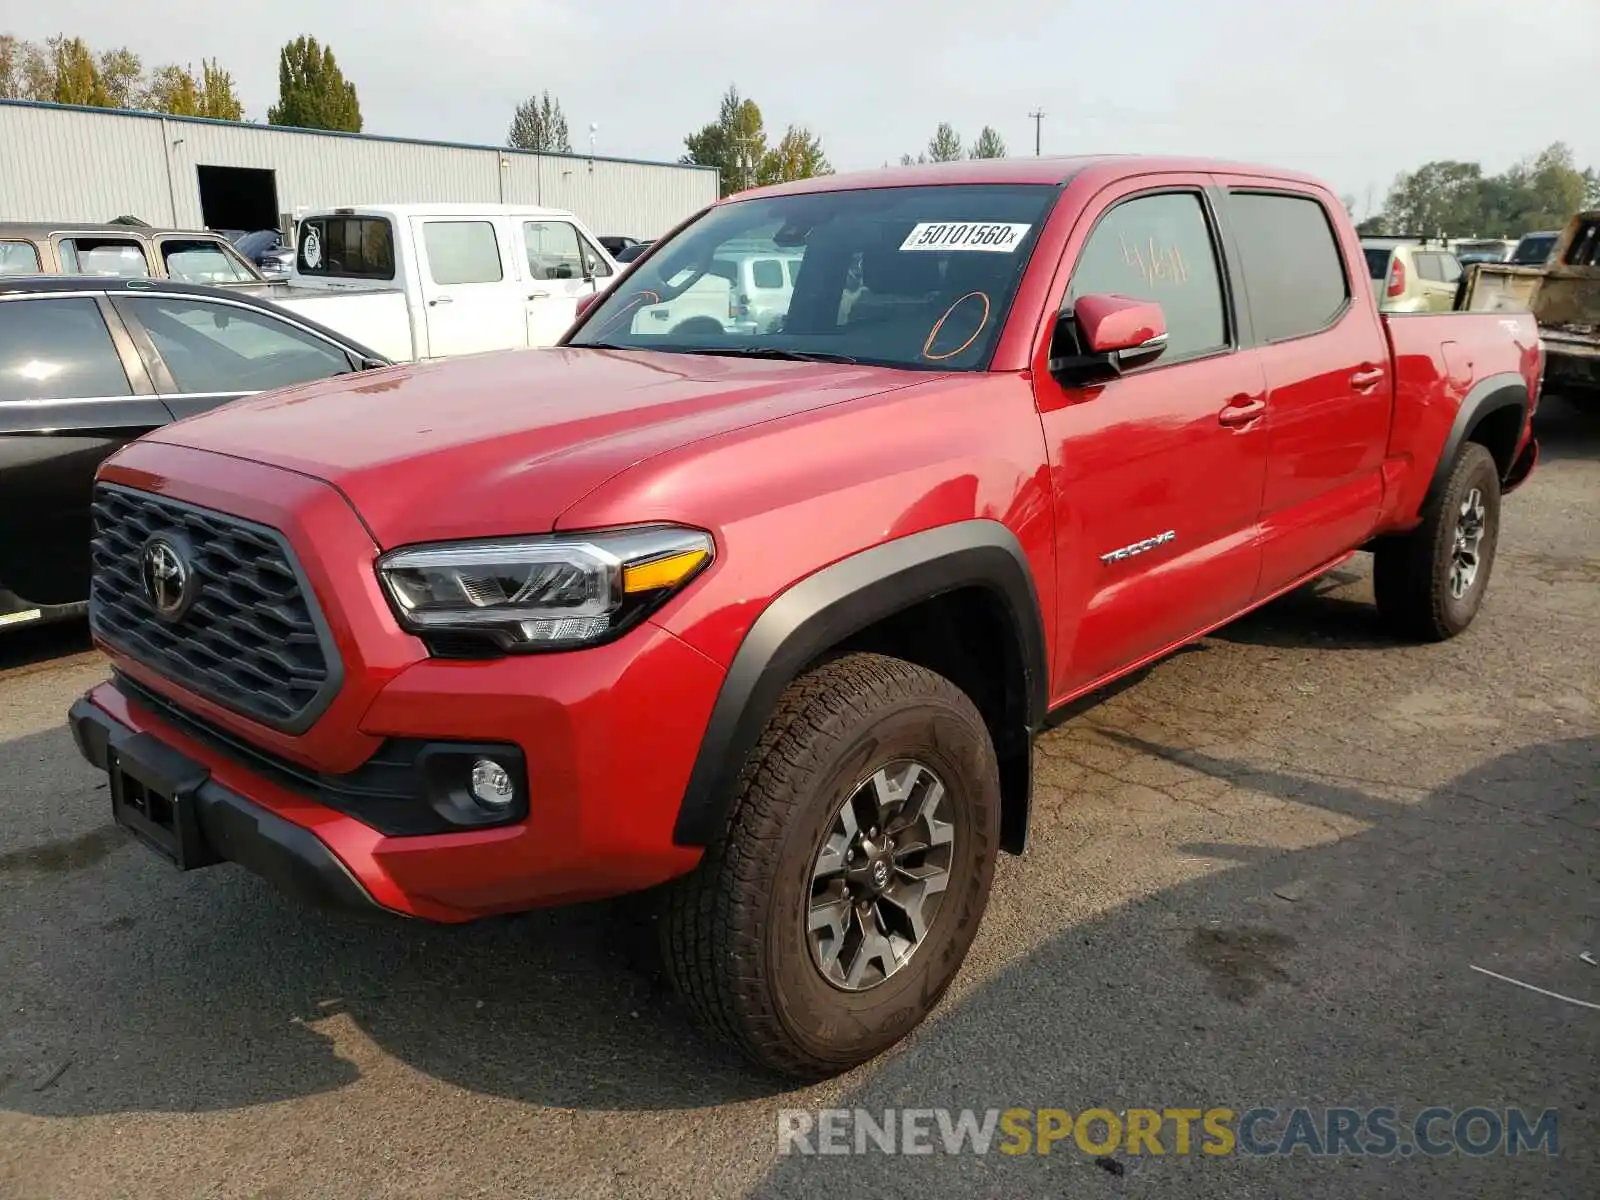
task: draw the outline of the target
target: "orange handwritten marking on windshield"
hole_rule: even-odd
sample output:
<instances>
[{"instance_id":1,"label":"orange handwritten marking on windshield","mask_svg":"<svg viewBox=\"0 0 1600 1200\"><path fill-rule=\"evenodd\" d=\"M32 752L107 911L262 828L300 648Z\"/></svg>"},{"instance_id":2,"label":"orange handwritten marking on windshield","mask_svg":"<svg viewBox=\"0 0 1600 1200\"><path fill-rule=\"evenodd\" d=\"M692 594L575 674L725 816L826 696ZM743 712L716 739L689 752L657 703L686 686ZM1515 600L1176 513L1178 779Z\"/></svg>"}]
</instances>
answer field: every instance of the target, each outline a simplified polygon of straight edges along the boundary
<instances>
[{"instance_id":1,"label":"orange handwritten marking on windshield","mask_svg":"<svg viewBox=\"0 0 1600 1200\"><path fill-rule=\"evenodd\" d=\"M970 347L985 327L989 318L991 309L989 297L981 291L974 291L957 298L945 311L931 329L922 349L922 357L930 361L943 361L957 356ZM967 300L976 298L982 301L984 307L982 317L970 336L960 345L947 353L935 354L931 352L931 348L944 323L958 307Z\"/></svg>"},{"instance_id":2,"label":"orange handwritten marking on windshield","mask_svg":"<svg viewBox=\"0 0 1600 1200\"><path fill-rule=\"evenodd\" d=\"M1119 237L1125 262L1140 274L1146 283L1153 285L1164 283L1183 284L1189 280L1189 273L1180 249L1175 246L1163 249L1152 235L1142 244L1130 244L1126 237Z\"/></svg>"}]
</instances>

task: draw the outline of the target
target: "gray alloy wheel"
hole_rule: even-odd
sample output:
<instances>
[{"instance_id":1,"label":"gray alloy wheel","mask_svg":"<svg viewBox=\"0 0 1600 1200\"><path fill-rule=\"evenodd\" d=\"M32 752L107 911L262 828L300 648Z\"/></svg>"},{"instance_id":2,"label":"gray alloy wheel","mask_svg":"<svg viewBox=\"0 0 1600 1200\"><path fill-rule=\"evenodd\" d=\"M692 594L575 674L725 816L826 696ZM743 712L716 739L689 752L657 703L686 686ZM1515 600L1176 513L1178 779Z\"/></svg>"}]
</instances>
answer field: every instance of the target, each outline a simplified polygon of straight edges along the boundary
<instances>
[{"instance_id":1,"label":"gray alloy wheel","mask_svg":"<svg viewBox=\"0 0 1600 1200\"><path fill-rule=\"evenodd\" d=\"M1474 486L1460 504L1455 532L1449 583L1451 594L1458 600L1462 599L1471 588L1477 578L1480 561L1480 547L1485 533L1486 507L1481 490Z\"/></svg>"},{"instance_id":2,"label":"gray alloy wheel","mask_svg":"<svg viewBox=\"0 0 1600 1200\"><path fill-rule=\"evenodd\" d=\"M876 986L898 972L922 946L937 915L949 881L956 834L950 810L952 802L942 780L930 767L913 760L900 760L878 770L853 789L832 820L812 867L807 932L815 965L830 985L855 992Z\"/></svg>"}]
</instances>

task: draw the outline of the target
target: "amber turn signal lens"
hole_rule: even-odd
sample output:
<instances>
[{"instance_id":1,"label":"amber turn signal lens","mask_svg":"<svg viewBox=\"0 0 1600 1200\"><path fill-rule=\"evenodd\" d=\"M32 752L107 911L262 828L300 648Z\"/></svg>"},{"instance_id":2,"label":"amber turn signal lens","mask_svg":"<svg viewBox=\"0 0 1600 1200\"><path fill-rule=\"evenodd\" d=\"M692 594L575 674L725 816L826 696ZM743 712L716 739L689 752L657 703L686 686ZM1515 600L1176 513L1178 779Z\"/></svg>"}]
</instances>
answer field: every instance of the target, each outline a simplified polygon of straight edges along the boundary
<instances>
[{"instance_id":1,"label":"amber turn signal lens","mask_svg":"<svg viewBox=\"0 0 1600 1200\"><path fill-rule=\"evenodd\" d=\"M628 565L623 568L623 591L627 594L643 593L676 586L685 579L707 559L708 551L701 549L695 549L657 560L634 565Z\"/></svg>"}]
</instances>

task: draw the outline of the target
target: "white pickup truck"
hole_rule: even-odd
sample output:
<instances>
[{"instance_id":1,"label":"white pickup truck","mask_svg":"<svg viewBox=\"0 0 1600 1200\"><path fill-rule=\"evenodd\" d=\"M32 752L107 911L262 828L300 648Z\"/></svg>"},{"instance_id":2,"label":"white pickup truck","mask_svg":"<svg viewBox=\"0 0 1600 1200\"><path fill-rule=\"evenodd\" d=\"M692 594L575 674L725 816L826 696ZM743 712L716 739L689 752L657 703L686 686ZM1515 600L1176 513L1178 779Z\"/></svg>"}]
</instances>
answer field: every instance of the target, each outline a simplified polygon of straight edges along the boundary
<instances>
[{"instance_id":1,"label":"white pickup truck","mask_svg":"<svg viewBox=\"0 0 1600 1200\"><path fill-rule=\"evenodd\" d=\"M270 286L269 298L380 352L393 361L419 361L501 350L553 345L575 318L579 300L611 287L623 270L600 245L598 239L571 211L527 206L442 204L352 206L311 210L299 218L294 266L287 281ZM719 297L687 296L638 314L636 321L663 332L692 315L728 315L726 294Z\"/></svg>"}]
</instances>

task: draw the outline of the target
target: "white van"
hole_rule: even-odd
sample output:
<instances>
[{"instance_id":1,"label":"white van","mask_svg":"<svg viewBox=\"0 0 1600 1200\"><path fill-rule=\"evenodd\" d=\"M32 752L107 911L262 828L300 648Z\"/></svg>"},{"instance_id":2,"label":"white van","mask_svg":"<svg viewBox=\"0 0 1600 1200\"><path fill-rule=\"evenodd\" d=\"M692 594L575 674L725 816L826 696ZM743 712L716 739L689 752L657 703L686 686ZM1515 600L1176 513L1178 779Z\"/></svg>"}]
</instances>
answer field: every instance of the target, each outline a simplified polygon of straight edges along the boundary
<instances>
[{"instance_id":1,"label":"white van","mask_svg":"<svg viewBox=\"0 0 1600 1200\"><path fill-rule=\"evenodd\" d=\"M270 298L397 361L425 360L498 350L553 345L575 319L578 300L613 283L620 269L591 232L570 211L526 206L442 204L350 206L306 211L298 220L295 263L288 282L272 286Z\"/></svg>"}]
</instances>

